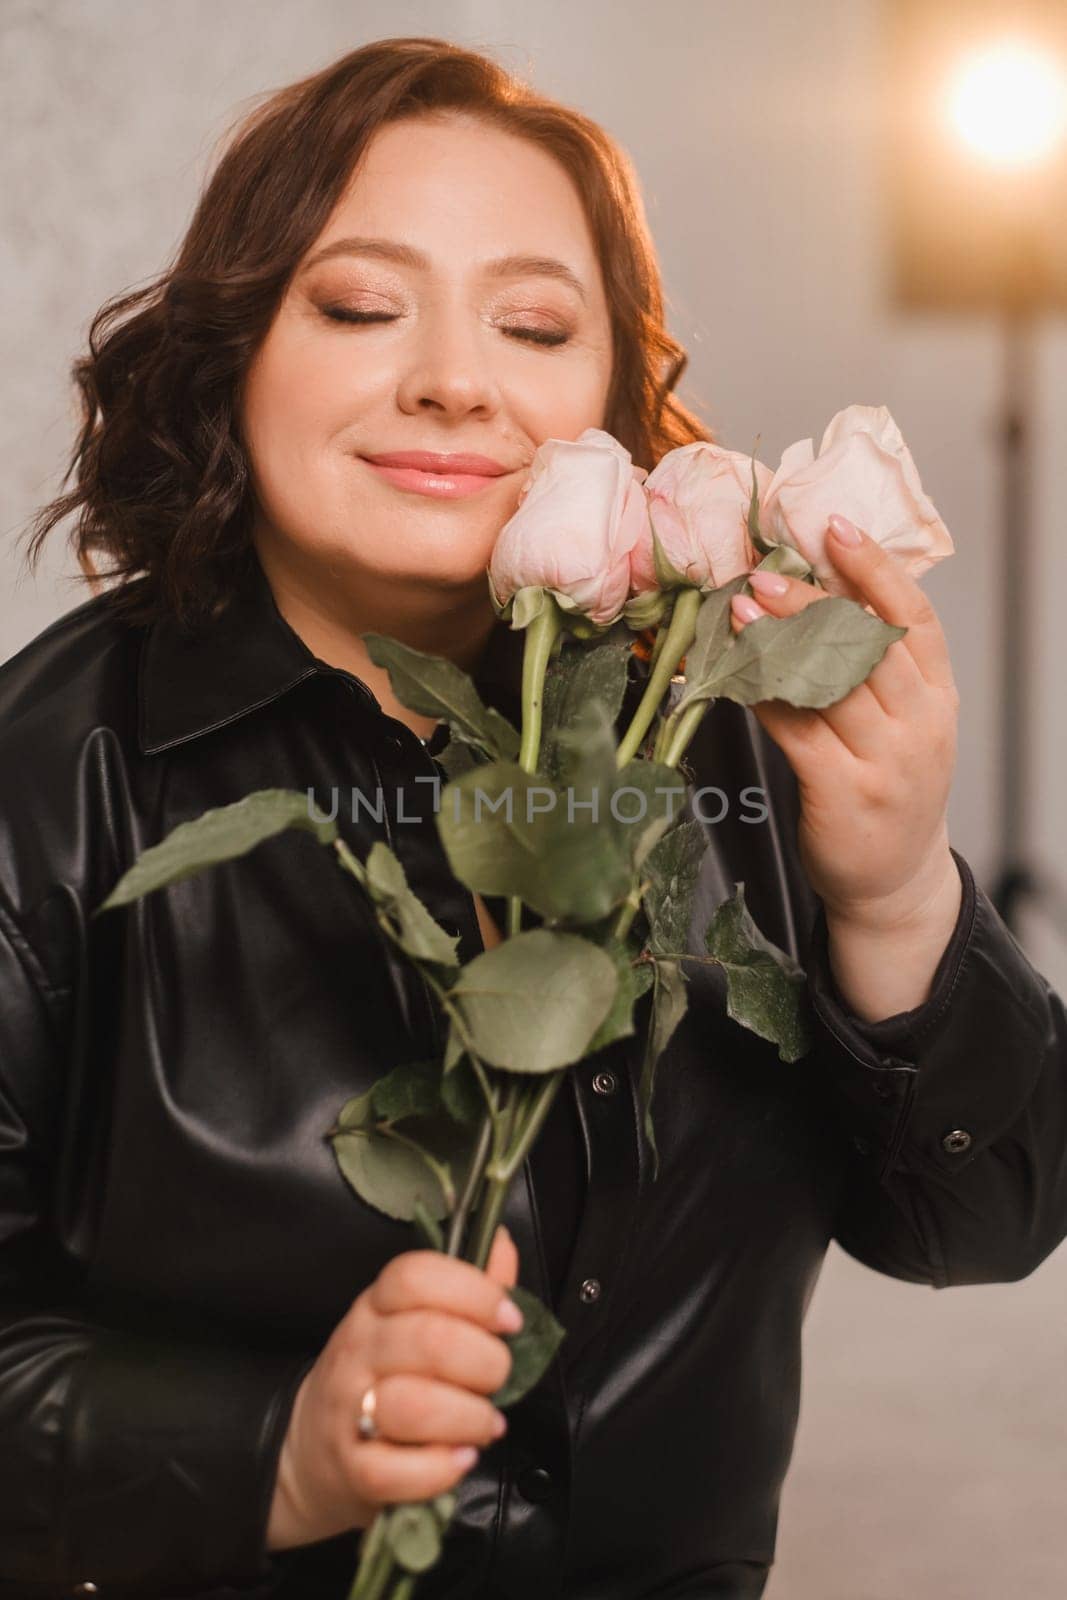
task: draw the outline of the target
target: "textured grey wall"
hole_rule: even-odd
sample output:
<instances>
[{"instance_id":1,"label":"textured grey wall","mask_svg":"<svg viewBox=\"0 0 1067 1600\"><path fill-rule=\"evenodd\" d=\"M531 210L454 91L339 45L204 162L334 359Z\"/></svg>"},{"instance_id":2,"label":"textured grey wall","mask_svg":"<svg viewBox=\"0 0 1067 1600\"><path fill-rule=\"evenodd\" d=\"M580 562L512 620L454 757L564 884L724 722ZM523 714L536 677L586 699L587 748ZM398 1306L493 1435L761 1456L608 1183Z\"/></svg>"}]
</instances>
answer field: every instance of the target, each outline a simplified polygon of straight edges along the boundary
<instances>
[{"instance_id":1,"label":"textured grey wall","mask_svg":"<svg viewBox=\"0 0 1067 1600\"><path fill-rule=\"evenodd\" d=\"M376 36L429 33L480 46L607 125L634 157L663 261L673 330L692 353L683 391L730 446L776 454L850 402L889 404L914 451L927 488L953 531L958 553L924 581L946 625L963 699L960 755L953 797L953 840L987 886L995 863L996 686L1003 672L996 626L998 336L987 321L891 315L883 303L888 270L871 111L878 85L880 37L877 0L653 0L560 2L308 0L302 5L146 0L4 0L0 29L8 136L3 145L3 398L0 402L0 660L85 596L59 533L37 585L23 578L14 539L36 507L56 491L73 434L68 369L102 300L158 272L181 239L216 140L249 95L283 83ZM833 1250L808 1323L806 1383L798 1450L784 1496L778 1566L769 1592L782 1600L1000 1600L1009 1593L1047 1600L1062 1594L1067 1548L1060 1501L1067 1447L1062 1328L1067 1252L1061 1250L1024 1284L936 1294L879 1277ZM1040 348L1042 411L1037 480L1041 572L1032 631L1044 685L1038 698L1034 852L1067 879L1059 816L1067 758L1058 657L1067 584L1059 510L1067 497L1067 331L1059 321L1044 328ZM1037 914L1023 929L1027 951L1061 992L1067 992L1067 948Z\"/></svg>"}]
</instances>

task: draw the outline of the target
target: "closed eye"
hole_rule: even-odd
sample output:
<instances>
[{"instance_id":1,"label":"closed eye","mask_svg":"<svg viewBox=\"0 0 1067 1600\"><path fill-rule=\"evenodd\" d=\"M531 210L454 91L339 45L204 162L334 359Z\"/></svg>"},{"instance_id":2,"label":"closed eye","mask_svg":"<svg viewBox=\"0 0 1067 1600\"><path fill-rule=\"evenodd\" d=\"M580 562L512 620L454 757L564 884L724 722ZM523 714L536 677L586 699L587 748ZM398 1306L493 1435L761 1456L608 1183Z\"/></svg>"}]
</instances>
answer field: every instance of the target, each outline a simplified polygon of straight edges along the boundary
<instances>
[{"instance_id":1,"label":"closed eye","mask_svg":"<svg viewBox=\"0 0 1067 1600\"><path fill-rule=\"evenodd\" d=\"M322 314L331 320L352 324L365 324L397 321L396 315L353 310L342 307L325 307ZM502 331L515 338L544 346L557 347L569 341L570 335L564 332L553 332L541 329L506 327Z\"/></svg>"}]
</instances>

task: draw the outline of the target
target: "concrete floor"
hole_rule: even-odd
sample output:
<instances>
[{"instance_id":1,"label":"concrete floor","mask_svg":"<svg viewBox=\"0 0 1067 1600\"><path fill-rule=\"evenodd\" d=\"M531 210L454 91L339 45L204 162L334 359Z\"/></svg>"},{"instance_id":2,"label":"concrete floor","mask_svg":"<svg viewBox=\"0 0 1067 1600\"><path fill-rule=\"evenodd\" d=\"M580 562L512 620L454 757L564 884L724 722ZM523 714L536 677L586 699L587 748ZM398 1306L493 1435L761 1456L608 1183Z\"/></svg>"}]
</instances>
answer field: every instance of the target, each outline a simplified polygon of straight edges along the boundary
<instances>
[{"instance_id":1,"label":"concrete floor","mask_svg":"<svg viewBox=\"0 0 1067 1600\"><path fill-rule=\"evenodd\" d=\"M931 1289L891 1279L863 1266L832 1244L805 1326L805 1370L797 1445L783 1494L776 1561L766 1600L1061 1600L1067 1597L1067 1244L1056 1251L1030 1277L1018 1283Z\"/></svg>"}]
</instances>

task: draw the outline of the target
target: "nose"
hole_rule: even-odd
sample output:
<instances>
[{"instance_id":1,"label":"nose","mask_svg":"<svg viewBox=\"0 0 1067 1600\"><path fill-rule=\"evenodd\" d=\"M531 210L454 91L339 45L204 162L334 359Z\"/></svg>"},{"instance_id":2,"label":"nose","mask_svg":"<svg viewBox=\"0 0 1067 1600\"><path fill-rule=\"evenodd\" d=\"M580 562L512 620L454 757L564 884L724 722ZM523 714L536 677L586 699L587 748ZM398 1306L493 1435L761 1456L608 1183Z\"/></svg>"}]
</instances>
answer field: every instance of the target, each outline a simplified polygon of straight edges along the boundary
<instances>
[{"instance_id":1,"label":"nose","mask_svg":"<svg viewBox=\"0 0 1067 1600\"><path fill-rule=\"evenodd\" d=\"M453 308L449 310L442 307L437 314L428 314L417 334L410 351L410 361L398 384L398 403L405 412L434 411L447 415L492 414L500 404L499 390L486 345L487 334L476 319Z\"/></svg>"}]
</instances>

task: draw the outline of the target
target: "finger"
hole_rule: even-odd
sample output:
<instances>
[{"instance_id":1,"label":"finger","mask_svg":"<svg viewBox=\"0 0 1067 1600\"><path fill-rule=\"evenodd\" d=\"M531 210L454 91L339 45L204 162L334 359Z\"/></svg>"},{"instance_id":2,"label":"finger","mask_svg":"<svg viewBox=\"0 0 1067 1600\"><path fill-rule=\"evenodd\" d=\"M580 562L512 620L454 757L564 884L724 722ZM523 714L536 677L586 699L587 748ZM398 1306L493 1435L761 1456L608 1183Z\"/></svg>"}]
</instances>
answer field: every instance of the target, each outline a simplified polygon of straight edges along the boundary
<instances>
[{"instance_id":1,"label":"finger","mask_svg":"<svg viewBox=\"0 0 1067 1600\"><path fill-rule=\"evenodd\" d=\"M479 1397L464 1389L416 1374L401 1373L378 1378L375 1383L376 1397L375 1420L385 1440L397 1444L469 1444L479 1448L488 1446L505 1431L502 1415L488 1398ZM353 1429L359 1419L353 1417Z\"/></svg>"},{"instance_id":2,"label":"finger","mask_svg":"<svg viewBox=\"0 0 1067 1600\"><path fill-rule=\"evenodd\" d=\"M900 642L905 645L926 681L938 688L955 684L947 644L935 608L900 558L858 529L860 543L853 545L843 542L835 532L835 522L854 528L847 518L836 517L829 522L830 533L825 543L826 550L843 576L852 582L882 619L894 625L907 627L908 632Z\"/></svg>"},{"instance_id":3,"label":"finger","mask_svg":"<svg viewBox=\"0 0 1067 1600\"><path fill-rule=\"evenodd\" d=\"M475 1265L433 1250L414 1250L401 1253L386 1264L368 1293L372 1308L382 1315L424 1307L442 1310L461 1316L494 1331L515 1332L518 1309L504 1290Z\"/></svg>"},{"instance_id":4,"label":"finger","mask_svg":"<svg viewBox=\"0 0 1067 1600\"><path fill-rule=\"evenodd\" d=\"M884 744L886 715L884 707L865 682L857 685L837 702L821 708L790 708L804 711L807 716L821 719L850 754L864 760L876 759ZM754 607L762 614L784 616L799 614L808 605L826 597L817 594L810 585L776 574L768 576L781 581L761 586L767 594L766 604L736 594L732 598L733 617L741 627L758 619ZM794 735L799 731L795 720L787 726ZM809 744L819 737L809 733ZM773 613L766 608L772 605L776 608Z\"/></svg>"},{"instance_id":5,"label":"finger","mask_svg":"<svg viewBox=\"0 0 1067 1600\"><path fill-rule=\"evenodd\" d=\"M424 1374L481 1394L491 1394L501 1387L511 1372L512 1353L504 1338L476 1326L465 1318L452 1316L445 1312L421 1309L393 1314L378 1320L371 1338L368 1360L373 1372L384 1375L400 1372Z\"/></svg>"},{"instance_id":6,"label":"finger","mask_svg":"<svg viewBox=\"0 0 1067 1600\"><path fill-rule=\"evenodd\" d=\"M891 644L864 682L886 713L906 721L917 712L922 695L928 686L912 654L904 646L904 639ZM769 614L781 616L796 613L813 598L827 599L825 592L814 591L811 585L782 574L754 571L749 577L749 583L758 597L758 602Z\"/></svg>"},{"instance_id":7,"label":"finger","mask_svg":"<svg viewBox=\"0 0 1067 1600\"><path fill-rule=\"evenodd\" d=\"M500 1224L496 1231L485 1270L488 1275L495 1281L506 1287L512 1287L517 1283L519 1263L518 1251L508 1230L504 1224Z\"/></svg>"},{"instance_id":8,"label":"finger","mask_svg":"<svg viewBox=\"0 0 1067 1600\"><path fill-rule=\"evenodd\" d=\"M923 675L912 653L906 647L903 638L891 643L883 656L868 675L866 685L878 700L886 714L902 721L908 721L916 715L931 686Z\"/></svg>"},{"instance_id":9,"label":"finger","mask_svg":"<svg viewBox=\"0 0 1067 1600\"><path fill-rule=\"evenodd\" d=\"M395 1445L385 1440L364 1441L356 1439L353 1445L349 1468L353 1490L357 1497L373 1505L383 1505L429 1500L455 1486L474 1464L478 1454L473 1447L439 1444L417 1445Z\"/></svg>"},{"instance_id":10,"label":"finger","mask_svg":"<svg viewBox=\"0 0 1067 1600\"><path fill-rule=\"evenodd\" d=\"M781 748L799 775L806 767L827 771L830 763L850 762L856 759L821 715L815 710L794 707L780 699L760 701L750 707L758 721Z\"/></svg>"}]
</instances>

